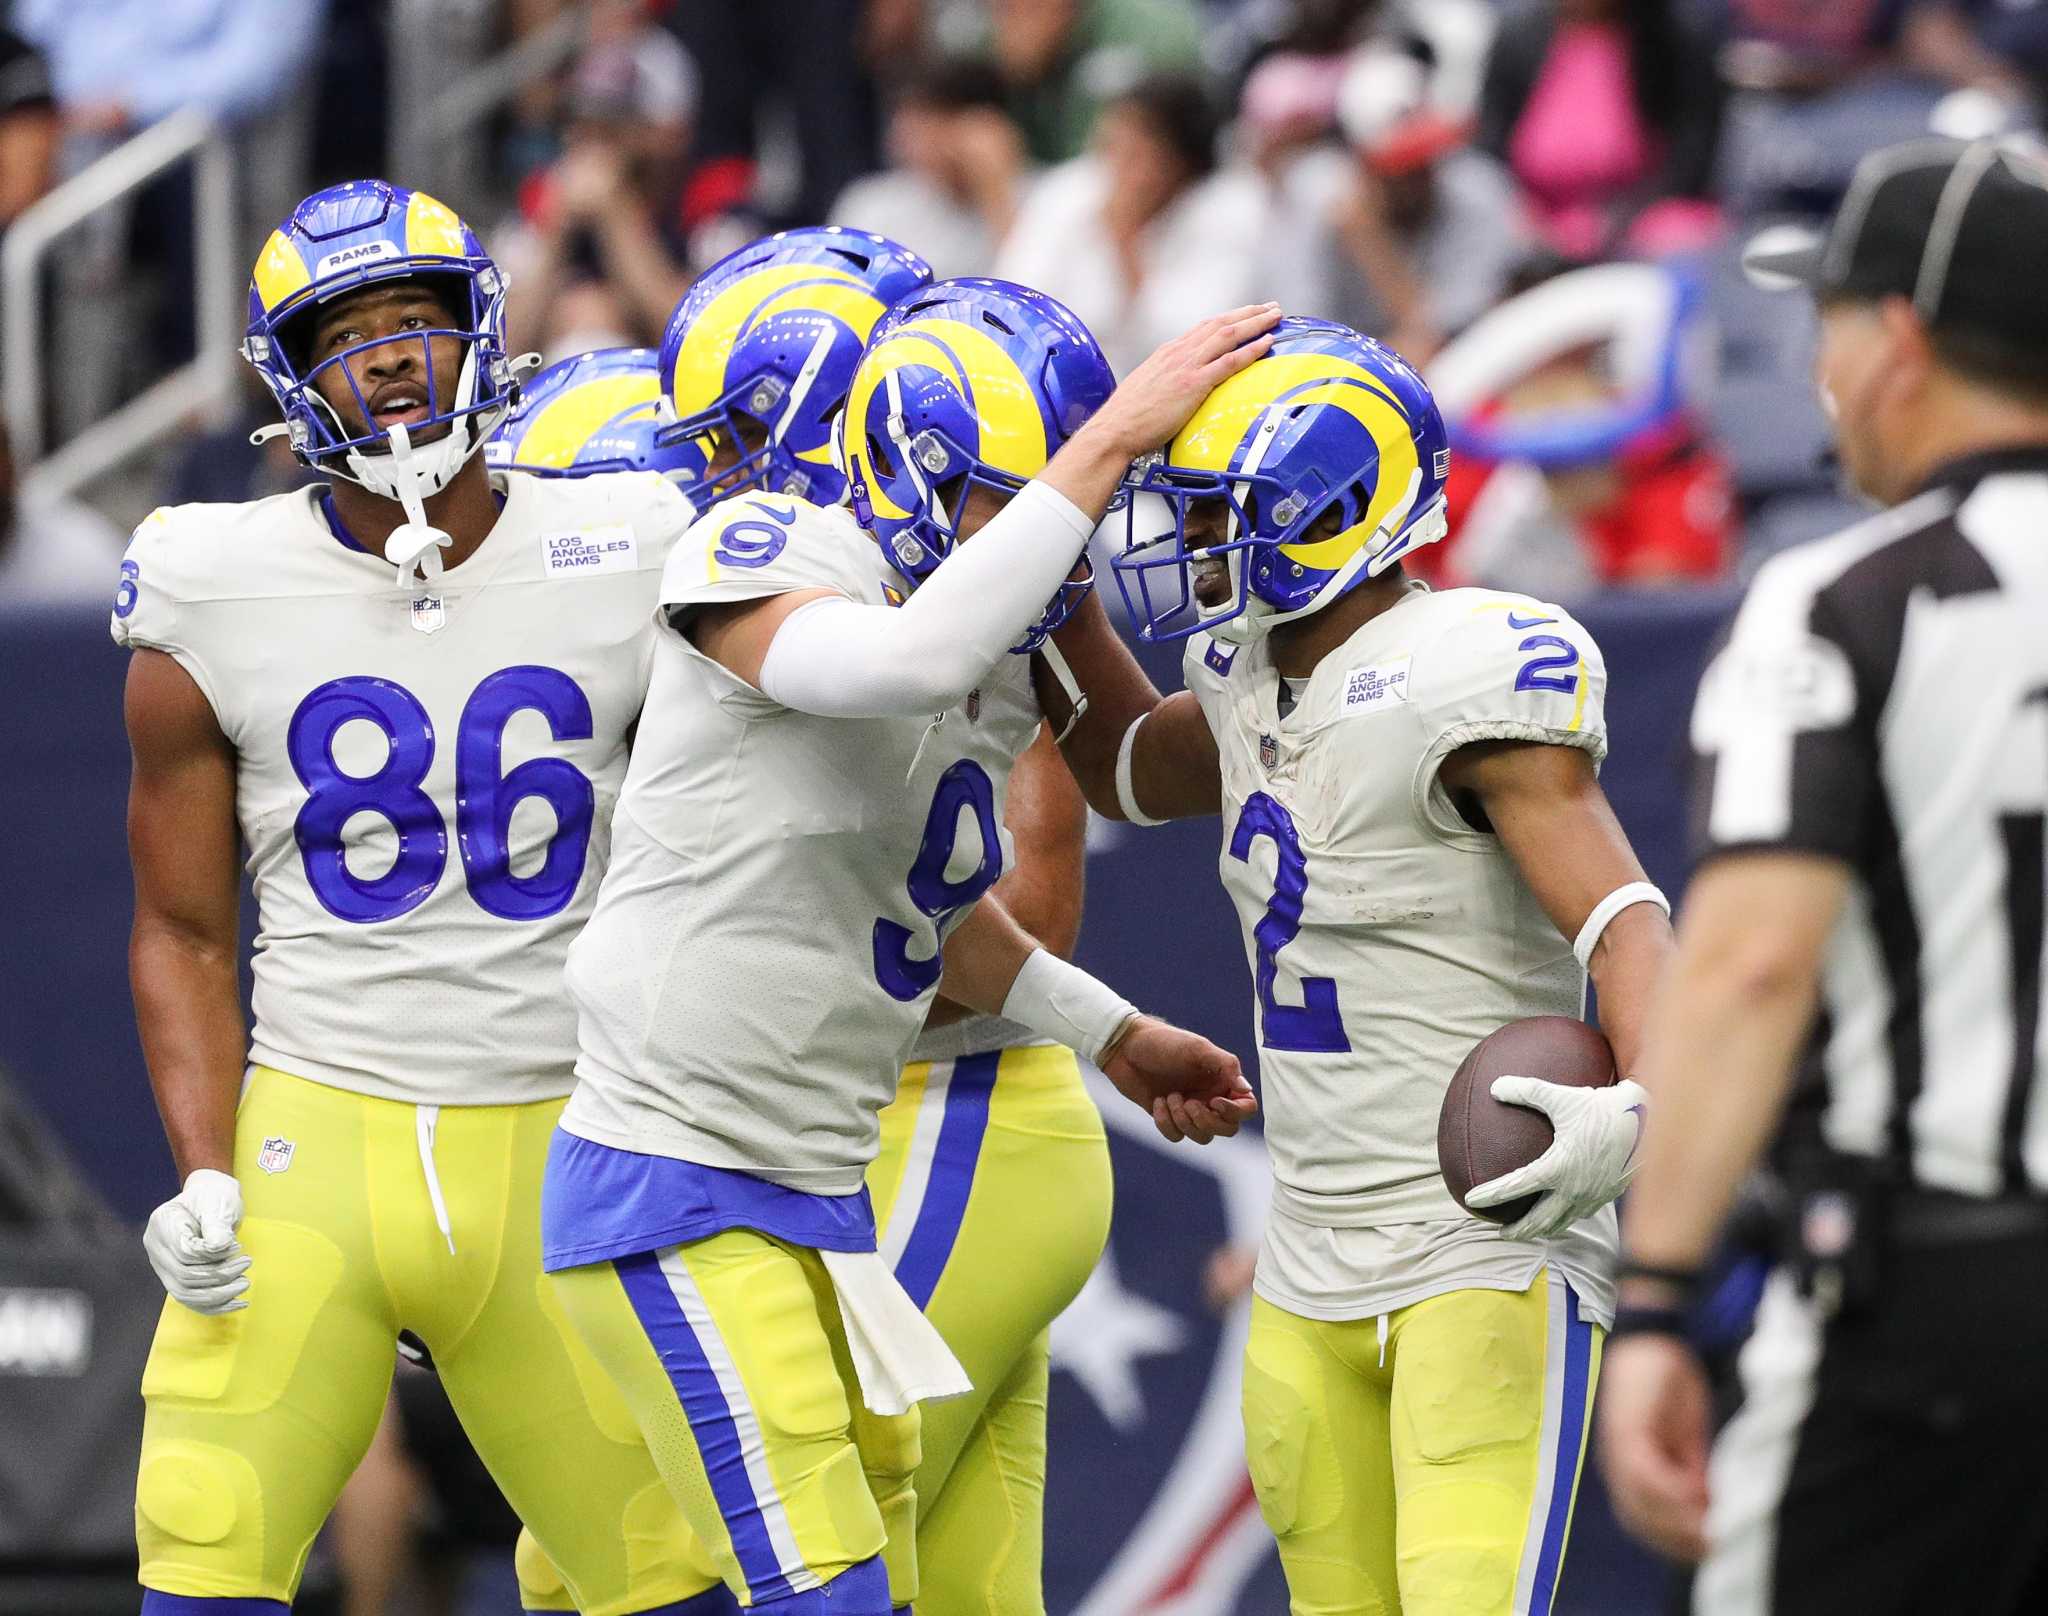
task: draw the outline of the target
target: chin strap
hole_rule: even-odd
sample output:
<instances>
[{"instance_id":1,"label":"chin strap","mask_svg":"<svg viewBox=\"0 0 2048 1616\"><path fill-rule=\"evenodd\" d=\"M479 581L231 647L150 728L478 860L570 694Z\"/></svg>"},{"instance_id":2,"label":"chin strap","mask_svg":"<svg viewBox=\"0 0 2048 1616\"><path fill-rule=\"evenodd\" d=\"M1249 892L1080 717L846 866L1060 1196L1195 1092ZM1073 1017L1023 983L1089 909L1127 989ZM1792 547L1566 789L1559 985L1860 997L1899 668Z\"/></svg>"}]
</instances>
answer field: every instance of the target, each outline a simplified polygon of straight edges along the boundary
<instances>
[{"instance_id":1,"label":"chin strap","mask_svg":"<svg viewBox=\"0 0 2048 1616\"><path fill-rule=\"evenodd\" d=\"M1066 660L1051 640L1047 639L1037 649L1069 704L1069 713L1065 723L1054 736L1055 744L1063 744L1088 709L1088 698L1082 691Z\"/></svg>"},{"instance_id":2,"label":"chin strap","mask_svg":"<svg viewBox=\"0 0 2048 1616\"><path fill-rule=\"evenodd\" d=\"M401 422L390 427L391 457L397 496L408 519L393 530L384 544L385 557L398 569L398 583L402 590L431 588L443 573L440 550L453 544L452 536L427 523L408 431Z\"/></svg>"},{"instance_id":3,"label":"chin strap","mask_svg":"<svg viewBox=\"0 0 2048 1616\"><path fill-rule=\"evenodd\" d=\"M258 428L249 434L249 441L252 445L261 446L278 437L289 435L290 427L285 422L274 422Z\"/></svg>"}]
</instances>

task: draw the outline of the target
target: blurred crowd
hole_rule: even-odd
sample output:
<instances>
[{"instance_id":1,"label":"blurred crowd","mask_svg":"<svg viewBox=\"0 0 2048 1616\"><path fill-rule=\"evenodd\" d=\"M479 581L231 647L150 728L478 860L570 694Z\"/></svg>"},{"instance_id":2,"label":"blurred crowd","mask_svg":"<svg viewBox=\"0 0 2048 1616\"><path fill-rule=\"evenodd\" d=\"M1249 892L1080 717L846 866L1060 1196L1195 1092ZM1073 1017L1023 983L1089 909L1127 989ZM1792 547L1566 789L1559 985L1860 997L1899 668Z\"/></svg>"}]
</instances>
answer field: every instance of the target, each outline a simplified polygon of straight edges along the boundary
<instances>
[{"instance_id":1,"label":"blurred crowd","mask_svg":"<svg viewBox=\"0 0 2048 1616\"><path fill-rule=\"evenodd\" d=\"M248 250L298 193L373 172L436 191L474 222L512 278L512 345L555 359L595 346L653 342L694 272L757 233L821 219L885 232L927 255L941 275L996 274L1044 288L1077 310L1121 369L1204 312L1264 296L1371 332L1424 366L1445 405L1456 452L1453 541L1429 553L1432 576L1573 597L1602 587L1712 585L1846 517L1807 377L1810 316L1754 294L1736 266L1741 242L1763 223L1826 211L1863 150L1925 130L2031 138L2048 84L2047 0L878 0L86 0L13 0L0 39L0 227L61 178L182 105L203 105L240 142ZM46 326L67 383L52 418L89 421L191 350L193 191L176 174L144 191L50 280ZM104 593L114 539L82 508L13 511L13 474L1 456L0 598ZM150 475L156 499L244 499L289 486L299 474L281 446L246 443L263 410L252 393L240 418L193 431Z\"/></svg>"}]
</instances>

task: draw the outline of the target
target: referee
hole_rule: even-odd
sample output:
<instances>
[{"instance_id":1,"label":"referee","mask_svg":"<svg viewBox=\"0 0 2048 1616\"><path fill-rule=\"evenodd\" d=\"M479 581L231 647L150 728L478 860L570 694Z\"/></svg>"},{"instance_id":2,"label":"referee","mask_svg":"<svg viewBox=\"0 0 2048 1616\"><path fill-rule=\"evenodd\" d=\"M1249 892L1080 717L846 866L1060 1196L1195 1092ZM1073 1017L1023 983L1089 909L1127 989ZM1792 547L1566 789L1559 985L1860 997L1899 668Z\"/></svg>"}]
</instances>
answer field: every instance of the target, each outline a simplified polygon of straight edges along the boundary
<instances>
[{"instance_id":1,"label":"referee","mask_svg":"<svg viewBox=\"0 0 2048 1616\"><path fill-rule=\"evenodd\" d=\"M1754 243L1745 260L1754 278L1809 287L1820 305L1816 377L1850 478L1888 510L1848 531L1775 557L1761 570L1701 688L1693 721L1701 866L1687 895L1675 961L1638 1070L1656 1103L1624 1227L1621 1308L1602 1369L1600 1450L1624 1522L1670 1556L1700 1561L1695 1616L2048 1612L2048 1099L2035 1080L2043 1060L2044 807L2048 807L2048 166L1999 144L1928 141L1880 150L1863 160L1825 237ZM1708 1387L1680 1331L1691 1288L1740 1182L1770 1141L1796 1082L1812 1085L1820 1126L1784 1143L1798 1217L1740 1362L1744 1403L1709 1452Z\"/></svg>"}]
</instances>

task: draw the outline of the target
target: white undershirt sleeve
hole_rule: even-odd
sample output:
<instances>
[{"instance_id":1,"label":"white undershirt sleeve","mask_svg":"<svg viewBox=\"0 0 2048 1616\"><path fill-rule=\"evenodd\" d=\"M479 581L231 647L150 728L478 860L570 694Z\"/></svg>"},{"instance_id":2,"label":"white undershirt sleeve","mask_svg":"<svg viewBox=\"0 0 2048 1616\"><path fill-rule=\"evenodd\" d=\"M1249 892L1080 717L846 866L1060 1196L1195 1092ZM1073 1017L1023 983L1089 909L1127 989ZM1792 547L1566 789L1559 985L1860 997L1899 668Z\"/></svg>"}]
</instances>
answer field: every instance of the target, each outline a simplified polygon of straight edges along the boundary
<instances>
[{"instance_id":1,"label":"white undershirt sleeve","mask_svg":"<svg viewBox=\"0 0 2048 1616\"><path fill-rule=\"evenodd\" d=\"M959 704L1024 635L1073 569L1093 532L1094 520L1044 482L1032 481L970 540L957 546L900 608L872 605L839 598L812 600L796 610L779 626L761 666L760 689L773 700L791 709L828 717L928 716Z\"/></svg>"}]
</instances>

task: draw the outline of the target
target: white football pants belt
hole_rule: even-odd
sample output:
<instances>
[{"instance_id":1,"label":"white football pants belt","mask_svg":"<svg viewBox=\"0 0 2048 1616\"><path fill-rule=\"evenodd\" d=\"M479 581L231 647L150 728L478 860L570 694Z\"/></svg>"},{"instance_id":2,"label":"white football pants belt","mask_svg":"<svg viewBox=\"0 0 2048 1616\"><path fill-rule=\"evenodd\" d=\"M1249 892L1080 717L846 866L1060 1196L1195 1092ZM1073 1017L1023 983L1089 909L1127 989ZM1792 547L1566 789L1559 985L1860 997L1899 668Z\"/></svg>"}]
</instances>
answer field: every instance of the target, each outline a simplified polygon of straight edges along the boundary
<instances>
[{"instance_id":1,"label":"white football pants belt","mask_svg":"<svg viewBox=\"0 0 2048 1616\"><path fill-rule=\"evenodd\" d=\"M909 1297L879 1253L818 1252L833 1283L865 1407L881 1417L900 1415L920 1401L963 1395L972 1390L972 1382L935 1327Z\"/></svg>"}]
</instances>

